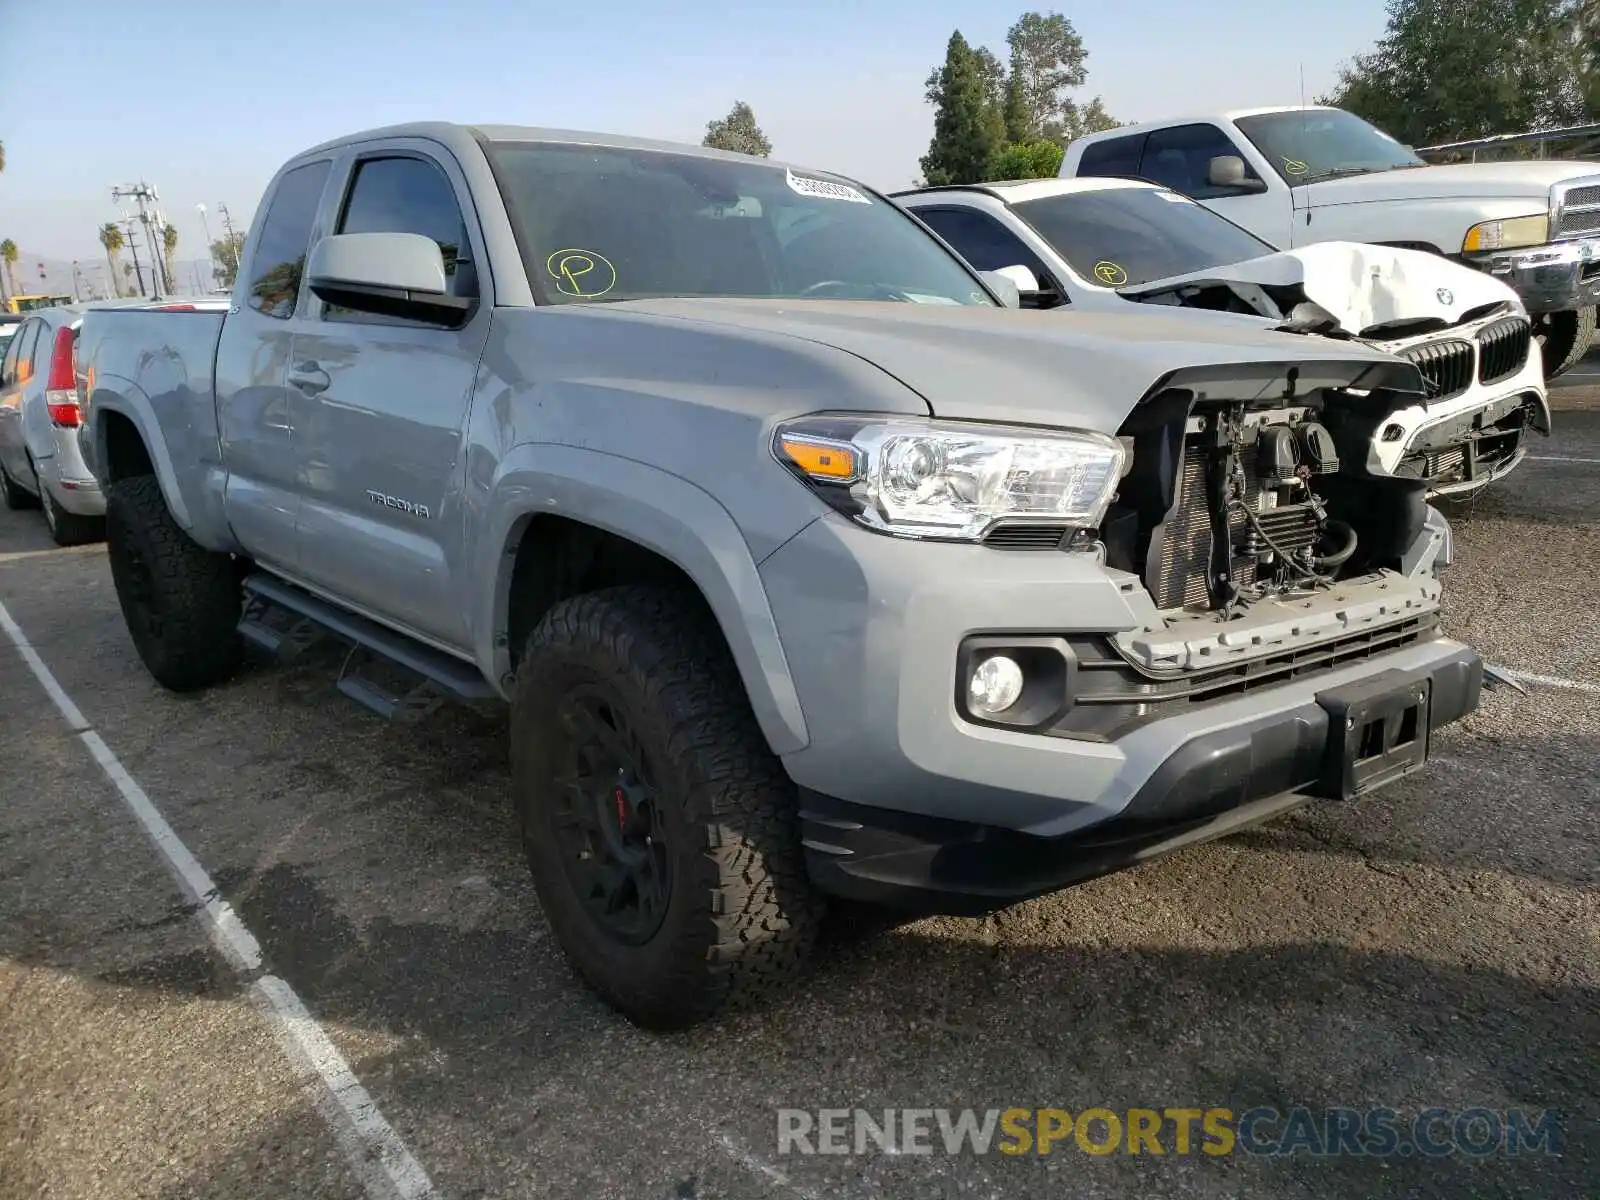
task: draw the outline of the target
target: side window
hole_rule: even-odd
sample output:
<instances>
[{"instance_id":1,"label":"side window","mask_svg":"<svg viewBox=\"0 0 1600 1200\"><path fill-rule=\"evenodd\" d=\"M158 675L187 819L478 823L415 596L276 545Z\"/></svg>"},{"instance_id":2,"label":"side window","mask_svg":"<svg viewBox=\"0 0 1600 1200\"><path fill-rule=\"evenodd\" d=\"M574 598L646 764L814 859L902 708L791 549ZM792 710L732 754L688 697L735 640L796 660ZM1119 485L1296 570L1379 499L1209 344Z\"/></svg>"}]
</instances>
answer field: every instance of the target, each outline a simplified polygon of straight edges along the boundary
<instances>
[{"instance_id":1,"label":"side window","mask_svg":"<svg viewBox=\"0 0 1600 1200\"><path fill-rule=\"evenodd\" d=\"M1082 155L1076 172L1078 176L1121 177L1130 177L1138 175L1141 155L1144 147L1145 135L1139 135L1107 139L1087 145Z\"/></svg>"},{"instance_id":2,"label":"side window","mask_svg":"<svg viewBox=\"0 0 1600 1200\"><path fill-rule=\"evenodd\" d=\"M289 319L295 310L313 226L331 163L322 161L294 168L282 177L263 219L262 230L253 254L253 270L247 301L252 308L274 318Z\"/></svg>"},{"instance_id":3,"label":"side window","mask_svg":"<svg viewBox=\"0 0 1600 1200\"><path fill-rule=\"evenodd\" d=\"M0 386L7 386L15 382L17 361L19 357L22 338L25 331L25 324L17 328L7 343L3 361L0 361Z\"/></svg>"},{"instance_id":4,"label":"side window","mask_svg":"<svg viewBox=\"0 0 1600 1200\"><path fill-rule=\"evenodd\" d=\"M11 382L25 383L34 376L34 353L42 322L36 319L26 321L13 340L18 346L18 352L11 376Z\"/></svg>"},{"instance_id":5,"label":"side window","mask_svg":"<svg viewBox=\"0 0 1600 1200\"><path fill-rule=\"evenodd\" d=\"M448 290L455 296L477 297L477 280L462 214L451 181L437 165L412 156L367 159L358 165L337 233L403 232L427 236L439 246L443 260ZM324 307L324 319L370 319L330 305Z\"/></svg>"},{"instance_id":6,"label":"side window","mask_svg":"<svg viewBox=\"0 0 1600 1200\"><path fill-rule=\"evenodd\" d=\"M949 207L913 210L978 271L992 271L1008 266L1021 265L1030 268L1046 288L1054 286L1045 266L1018 237L991 216L973 209Z\"/></svg>"},{"instance_id":7,"label":"side window","mask_svg":"<svg viewBox=\"0 0 1600 1200\"><path fill-rule=\"evenodd\" d=\"M1222 130L1211 124L1195 124L1154 131L1148 136L1143 155L1141 172L1146 178L1197 199L1207 199L1236 194L1230 189L1213 187L1209 182L1209 166L1212 158L1226 156L1245 157ZM1245 158L1246 178L1260 178Z\"/></svg>"}]
</instances>

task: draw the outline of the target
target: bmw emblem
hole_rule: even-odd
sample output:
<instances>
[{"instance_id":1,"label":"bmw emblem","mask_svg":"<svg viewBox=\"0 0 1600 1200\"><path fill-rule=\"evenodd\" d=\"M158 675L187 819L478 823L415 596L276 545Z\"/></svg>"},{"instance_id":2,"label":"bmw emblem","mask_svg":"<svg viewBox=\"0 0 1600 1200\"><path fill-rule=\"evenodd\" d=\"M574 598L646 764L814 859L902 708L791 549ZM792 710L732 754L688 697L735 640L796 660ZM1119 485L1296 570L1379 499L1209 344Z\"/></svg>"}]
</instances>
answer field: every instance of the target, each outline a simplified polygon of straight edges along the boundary
<instances>
[{"instance_id":1,"label":"bmw emblem","mask_svg":"<svg viewBox=\"0 0 1600 1200\"><path fill-rule=\"evenodd\" d=\"M1436 292L1436 298L1443 306L1450 306L1453 302L1453 294L1448 288L1439 288Z\"/></svg>"}]
</instances>

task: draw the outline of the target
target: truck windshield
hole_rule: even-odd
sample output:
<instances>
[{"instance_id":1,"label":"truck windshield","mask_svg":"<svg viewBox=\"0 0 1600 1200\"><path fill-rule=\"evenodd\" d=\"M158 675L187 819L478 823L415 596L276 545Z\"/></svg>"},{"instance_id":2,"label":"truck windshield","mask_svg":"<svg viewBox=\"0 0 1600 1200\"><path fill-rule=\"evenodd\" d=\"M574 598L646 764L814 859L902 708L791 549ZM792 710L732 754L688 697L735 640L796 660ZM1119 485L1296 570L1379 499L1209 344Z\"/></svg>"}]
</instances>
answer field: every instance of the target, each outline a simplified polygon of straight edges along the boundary
<instances>
[{"instance_id":1,"label":"truck windshield","mask_svg":"<svg viewBox=\"0 0 1600 1200\"><path fill-rule=\"evenodd\" d=\"M747 163L663 151L565 144L490 142L492 163L540 298L559 303L674 297L731 297L863 299L994 307L996 303L967 268L895 206L838 177L792 170L753 158Z\"/></svg>"},{"instance_id":2,"label":"truck windshield","mask_svg":"<svg viewBox=\"0 0 1600 1200\"><path fill-rule=\"evenodd\" d=\"M1046 240L1087 283L1107 287L1137 284L1236 263L1275 252L1275 248L1194 201L1162 188L1115 187L1046 197L1012 204L1012 210Z\"/></svg>"},{"instance_id":3,"label":"truck windshield","mask_svg":"<svg viewBox=\"0 0 1600 1200\"><path fill-rule=\"evenodd\" d=\"M1358 175L1427 165L1422 159L1389 136L1353 114L1335 108L1282 111L1237 118L1235 124L1290 185L1349 175Z\"/></svg>"}]
</instances>

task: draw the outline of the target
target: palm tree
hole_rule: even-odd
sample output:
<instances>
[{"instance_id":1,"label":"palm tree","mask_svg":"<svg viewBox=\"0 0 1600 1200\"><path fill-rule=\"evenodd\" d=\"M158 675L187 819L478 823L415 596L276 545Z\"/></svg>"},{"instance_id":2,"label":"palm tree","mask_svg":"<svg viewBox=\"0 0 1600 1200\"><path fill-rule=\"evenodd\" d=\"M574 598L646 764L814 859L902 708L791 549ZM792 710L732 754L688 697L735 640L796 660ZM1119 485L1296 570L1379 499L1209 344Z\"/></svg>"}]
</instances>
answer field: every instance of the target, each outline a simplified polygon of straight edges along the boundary
<instances>
[{"instance_id":1,"label":"palm tree","mask_svg":"<svg viewBox=\"0 0 1600 1200\"><path fill-rule=\"evenodd\" d=\"M164 253L164 259L163 263L166 291L170 293L174 290L174 257L179 241L179 235L175 227L169 223L163 226L162 235L162 241Z\"/></svg>"},{"instance_id":2,"label":"palm tree","mask_svg":"<svg viewBox=\"0 0 1600 1200\"><path fill-rule=\"evenodd\" d=\"M117 276L117 256L125 244L125 238L120 228L113 222L107 222L99 229L98 238L106 252L111 276L112 286L119 298L122 294L121 286Z\"/></svg>"},{"instance_id":3,"label":"palm tree","mask_svg":"<svg viewBox=\"0 0 1600 1200\"><path fill-rule=\"evenodd\" d=\"M4 265L5 276L9 286L9 294L16 295L16 289L14 278L14 266L19 256L19 251L15 242L8 238L0 242L0 259Z\"/></svg>"},{"instance_id":4,"label":"palm tree","mask_svg":"<svg viewBox=\"0 0 1600 1200\"><path fill-rule=\"evenodd\" d=\"M5 162L4 143L0 141L0 173L3 173L5 168Z\"/></svg>"}]
</instances>

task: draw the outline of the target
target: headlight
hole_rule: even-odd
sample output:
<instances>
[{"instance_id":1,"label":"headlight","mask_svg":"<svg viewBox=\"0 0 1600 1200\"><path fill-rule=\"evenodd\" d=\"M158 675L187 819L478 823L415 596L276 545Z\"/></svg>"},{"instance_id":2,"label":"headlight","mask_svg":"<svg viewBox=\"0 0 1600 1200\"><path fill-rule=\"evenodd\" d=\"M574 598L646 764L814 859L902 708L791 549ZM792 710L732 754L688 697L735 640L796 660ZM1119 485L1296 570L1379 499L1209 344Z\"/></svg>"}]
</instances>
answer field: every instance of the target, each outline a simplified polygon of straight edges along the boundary
<instances>
[{"instance_id":1,"label":"headlight","mask_svg":"<svg viewBox=\"0 0 1600 1200\"><path fill-rule=\"evenodd\" d=\"M1547 213L1529 216L1483 222L1469 229L1462 244L1462 253L1520 248L1541 245L1548 241L1549 221Z\"/></svg>"},{"instance_id":2,"label":"headlight","mask_svg":"<svg viewBox=\"0 0 1600 1200\"><path fill-rule=\"evenodd\" d=\"M1126 452L1119 440L1092 432L1042 430L899 418L835 417L808 417L779 426L774 439L774 455L838 509L873 529L902 536L977 541L996 521L1011 518L1084 529L1098 528L1124 467Z\"/></svg>"}]
</instances>

